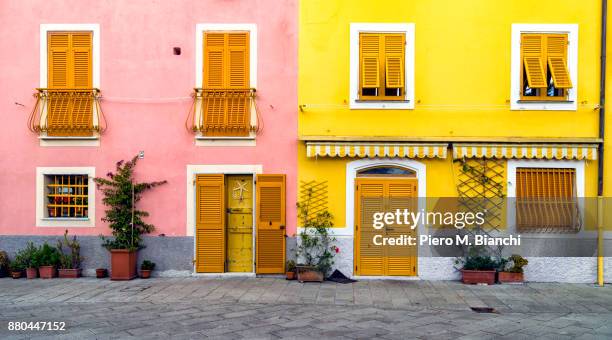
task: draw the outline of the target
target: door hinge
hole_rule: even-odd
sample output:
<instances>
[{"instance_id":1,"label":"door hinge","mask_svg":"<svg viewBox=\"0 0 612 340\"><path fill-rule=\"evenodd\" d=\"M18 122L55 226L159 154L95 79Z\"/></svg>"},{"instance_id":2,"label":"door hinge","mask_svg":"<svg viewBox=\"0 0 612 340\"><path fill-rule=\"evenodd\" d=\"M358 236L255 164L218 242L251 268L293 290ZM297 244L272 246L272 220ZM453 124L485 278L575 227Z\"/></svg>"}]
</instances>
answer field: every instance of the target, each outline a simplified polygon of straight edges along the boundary
<instances>
[{"instance_id":1,"label":"door hinge","mask_svg":"<svg viewBox=\"0 0 612 340\"><path fill-rule=\"evenodd\" d=\"M358 225L355 226L356 230L360 229L359 228Z\"/></svg>"},{"instance_id":2,"label":"door hinge","mask_svg":"<svg viewBox=\"0 0 612 340\"><path fill-rule=\"evenodd\" d=\"M359 270L358 269L358 266L355 266L355 271Z\"/></svg>"},{"instance_id":3,"label":"door hinge","mask_svg":"<svg viewBox=\"0 0 612 340\"><path fill-rule=\"evenodd\" d=\"M413 268L413 272L416 271L416 267L414 265Z\"/></svg>"}]
</instances>

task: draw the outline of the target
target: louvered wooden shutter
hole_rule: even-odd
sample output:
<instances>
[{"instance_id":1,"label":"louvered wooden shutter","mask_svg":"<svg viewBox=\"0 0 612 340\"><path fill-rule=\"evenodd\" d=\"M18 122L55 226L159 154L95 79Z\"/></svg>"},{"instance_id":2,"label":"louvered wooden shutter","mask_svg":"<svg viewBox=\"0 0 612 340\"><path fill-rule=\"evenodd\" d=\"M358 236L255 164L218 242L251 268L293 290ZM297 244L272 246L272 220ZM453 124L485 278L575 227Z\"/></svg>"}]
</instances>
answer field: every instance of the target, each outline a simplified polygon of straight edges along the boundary
<instances>
[{"instance_id":1,"label":"louvered wooden shutter","mask_svg":"<svg viewBox=\"0 0 612 340\"><path fill-rule=\"evenodd\" d=\"M398 88L403 89L405 76L404 73L405 47L405 38L404 34L388 34L384 36L385 42L385 70L386 88Z\"/></svg>"},{"instance_id":2,"label":"louvered wooden shutter","mask_svg":"<svg viewBox=\"0 0 612 340\"><path fill-rule=\"evenodd\" d=\"M373 241L374 236L378 234L384 234L384 229L378 230L374 229L373 224L373 214L377 212L385 212L385 191L384 182L379 180L367 180L362 181L358 180L357 185L357 226L358 248L356 254L356 274L366 276L370 275L375 276L385 275L384 267L385 257L385 250L383 246L375 245Z\"/></svg>"},{"instance_id":3,"label":"louvered wooden shutter","mask_svg":"<svg viewBox=\"0 0 612 340\"><path fill-rule=\"evenodd\" d=\"M361 88L380 88L380 46L381 34L367 33L362 33L360 36L360 56Z\"/></svg>"},{"instance_id":4,"label":"louvered wooden shutter","mask_svg":"<svg viewBox=\"0 0 612 340\"><path fill-rule=\"evenodd\" d=\"M547 50L547 62L552 76L554 87L567 89L572 88L572 85L567 65L568 38L567 34L548 34L546 38L547 42L546 46Z\"/></svg>"},{"instance_id":5,"label":"louvered wooden shutter","mask_svg":"<svg viewBox=\"0 0 612 340\"><path fill-rule=\"evenodd\" d=\"M69 60L70 48L70 33L62 32L49 32L47 37L48 45L48 87L54 89L70 88L70 79L72 74Z\"/></svg>"},{"instance_id":6,"label":"louvered wooden shutter","mask_svg":"<svg viewBox=\"0 0 612 340\"><path fill-rule=\"evenodd\" d=\"M93 41L91 32L48 32L48 88L52 90L71 89L69 90L81 89L86 90L84 94L72 92L66 92L50 91L49 96L47 122L48 124L48 136L87 136L92 134L93 128L93 98L88 94L92 86L92 57Z\"/></svg>"},{"instance_id":7,"label":"louvered wooden shutter","mask_svg":"<svg viewBox=\"0 0 612 340\"><path fill-rule=\"evenodd\" d=\"M285 265L285 175L257 175L256 184L256 205L257 209L256 214L256 222L257 226L256 235L256 272L261 274L284 273Z\"/></svg>"},{"instance_id":8,"label":"louvered wooden shutter","mask_svg":"<svg viewBox=\"0 0 612 340\"><path fill-rule=\"evenodd\" d=\"M543 60L544 52L544 41L545 39L543 34L521 34L521 56L523 63L523 65L527 78L529 88L546 88L547 86L546 80L545 63Z\"/></svg>"},{"instance_id":9,"label":"louvered wooden shutter","mask_svg":"<svg viewBox=\"0 0 612 340\"><path fill-rule=\"evenodd\" d=\"M399 179L387 180L388 192L388 198L387 211L394 212L399 209L408 209L413 212L418 211L417 190L417 179ZM407 276L416 275L417 257L417 246L387 246L385 255L386 263L386 275L393 276ZM392 224L387 229L387 237L395 238L402 237L402 235L408 235L417 238L417 232L408 225L404 224L400 225Z\"/></svg>"},{"instance_id":10,"label":"louvered wooden shutter","mask_svg":"<svg viewBox=\"0 0 612 340\"><path fill-rule=\"evenodd\" d=\"M225 85L225 39L226 35L224 33L210 32L205 32L204 37L204 81L203 88L212 89L223 89Z\"/></svg>"},{"instance_id":11,"label":"louvered wooden shutter","mask_svg":"<svg viewBox=\"0 0 612 340\"><path fill-rule=\"evenodd\" d=\"M197 203L196 230L196 272L213 273L225 272L225 220L224 197L224 175L220 174L214 174L212 175L197 175L196 185L197 189L196 199Z\"/></svg>"},{"instance_id":12,"label":"louvered wooden shutter","mask_svg":"<svg viewBox=\"0 0 612 340\"><path fill-rule=\"evenodd\" d=\"M518 168L516 175L516 203L517 209L516 214L518 230L533 229L550 229L556 231L560 228L567 229L575 229L579 222L579 214L575 190L575 169L553 168Z\"/></svg>"}]
</instances>

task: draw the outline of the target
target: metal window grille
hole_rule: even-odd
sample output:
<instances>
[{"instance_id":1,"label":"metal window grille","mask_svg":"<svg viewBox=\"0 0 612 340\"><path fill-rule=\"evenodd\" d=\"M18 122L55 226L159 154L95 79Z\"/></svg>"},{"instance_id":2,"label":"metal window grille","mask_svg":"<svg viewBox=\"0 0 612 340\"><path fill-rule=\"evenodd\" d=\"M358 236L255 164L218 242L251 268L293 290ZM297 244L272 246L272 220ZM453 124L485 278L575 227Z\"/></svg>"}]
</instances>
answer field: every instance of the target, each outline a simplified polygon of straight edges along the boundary
<instances>
[{"instance_id":1,"label":"metal window grille","mask_svg":"<svg viewBox=\"0 0 612 340\"><path fill-rule=\"evenodd\" d=\"M46 175L47 199L47 210L49 218L84 218L88 217L88 175Z\"/></svg>"}]
</instances>

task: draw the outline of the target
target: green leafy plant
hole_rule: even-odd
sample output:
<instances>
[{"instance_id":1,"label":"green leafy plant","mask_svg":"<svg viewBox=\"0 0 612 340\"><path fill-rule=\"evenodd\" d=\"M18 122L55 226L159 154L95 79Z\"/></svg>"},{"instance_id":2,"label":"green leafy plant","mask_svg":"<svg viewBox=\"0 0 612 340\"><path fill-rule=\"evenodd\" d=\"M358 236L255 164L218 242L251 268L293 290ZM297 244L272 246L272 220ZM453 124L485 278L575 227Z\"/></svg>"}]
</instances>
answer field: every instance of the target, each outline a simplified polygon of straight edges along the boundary
<instances>
[{"instance_id":1,"label":"green leafy plant","mask_svg":"<svg viewBox=\"0 0 612 340\"><path fill-rule=\"evenodd\" d=\"M60 254L57 248L51 246L45 242L39 249L35 258L35 262L39 267L46 266L56 266L60 264Z\"/></svg>"},{"instance_id":2,"label":"green leafy plant","mask_svg":"<svg viewBox=\"0 0 612 340\"><path fill-rule=\"evenodd\" d=\"M333 243L337 240L330 233L330 228L333 228L333 217L331 213L325 210L318 213L313 217L309 214L309 199L306 202L297 204L299 215L303 222L303 228L299 235L299 240L296 249L296 258L300 261L304 261L303 265L314 267L326 276L331 269L334 263L334 256L337 251L337 247Z\"/></svg>"},{"instance_id":3,"label":"green leafy plant","mask_svg":"<svg viewBox=\"0 0 612 340\"><path fill-rule=\"evenodd\" d=\"M60 259L60 269L79 269L81 265L83 259L80 255L80 244L74 235L71 240L68 237L68 230L66 230L64 234L64 240L58 240L57 248L59 253ZM65 253L64 246L68 249L68 253Z\"/></svg>"},{"instance_id":4,"label":"green leafy plant","mask_svg":"<svg viewBox=\"0 0 612 340\"><path fill-rule=\"evenodd\" d=\"M33 242L28 242L27 246L23 249L19 250L16 254L15 259L22 264L23 264L24 268L38 268L40 264L39 254L41 248L34 245Z\"/></svg>"},{"instance_id":5,"label":"green leafy plant","mask_svg":"<svg viewBox=\"0 0 612 340\"><path fill-rule=\"evenodd\" d=\"M141 265L141 270L154 270L154 269L156 265L155 263L148 260L144 260Z\"/></svg>"},{"instance_id":6,"label":"green leafy plant","mask_svg":"<svg viewBox=\"0 0 612 340\"><path fill-rule=\"evenodd\" d=\"M462 267L461 269L468 270L497 270L500 266L500 262L489 255L484 248L480 247L469 247L467 254L464 258L457 258L454 263Z\"/></svg>"},{"instance_id":7,"label":"green leafy plant","mask_svg":"<svg viewBox=\"0 0 612 340\"><path fill-rule=\"evenodd\" d=\"M286 271L289 272L295 272L296 270L296 264L294 260L288 260L286 263Z\"/></svg>"},{"instance_id":8,"label":"green leafy plant","mask_svg":"<svg viewBox=\"0 0 612 340\"><path fill-rule=\"evenodd\" d=\"M506 261L508 265L504 266L503 270L507 272L518 273L523 273L523 267L527 265L528 264L528 260L519 255L515 254L513 254ZM511 263L511 266L507 266L510 265Z\"/></svg>"},{"instance_id":9,"label":"green leafy plant","mask_svg":"<svg viewBox=\"0 0 612 340\"><path fill-rule=\"evenodd\" d=\"M148 212L136 209L136 205L140 200L143 193L157 186L167 183L167 181L145 182L138 183L133 179L134 169L138 160L138 156L127 162L122 161L116 162L116 171L107 173L106 178L95 178L94 180L98 188L104 196L102 200L104 205L108 207L102 220L109 223L114 238L112 239L100 236L103 241L102 245L108 249L127 249L132 251L142 248L141 244L142 240L141 235L149 233L154 230L154 226L143 221L143 217L149 216Z\"/></svg>"},{"instance_id":10,"label":"green leafy plant","mask_svg":"<svg viewBox=\"0 0 612 340\"><path fill-rule=\"evenodd\" d=\"M10 262L9 266L9 270L12 272L19 272L23 271L26 267L23 262L19 259L15 258L14 260Z\"/></svg>"}]
</instances>

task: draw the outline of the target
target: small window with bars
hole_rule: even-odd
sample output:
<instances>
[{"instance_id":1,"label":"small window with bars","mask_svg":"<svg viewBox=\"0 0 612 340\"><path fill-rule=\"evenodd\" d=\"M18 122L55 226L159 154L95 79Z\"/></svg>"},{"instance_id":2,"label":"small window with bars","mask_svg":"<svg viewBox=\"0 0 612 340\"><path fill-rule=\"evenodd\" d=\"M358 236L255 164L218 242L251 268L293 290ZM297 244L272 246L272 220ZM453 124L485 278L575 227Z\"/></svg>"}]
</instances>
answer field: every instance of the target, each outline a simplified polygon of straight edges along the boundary
<instances>
[{"instance_id":1,"label":"small window with bars","mask_svg":"<svg viewBox=\"0 0 612 340\"><path fill-rule=\"evenodd\" d=\"M88 196L89 192L88 175L58 175L54 174L52 175L45 175L45 181L47 201L46 217L51 219L56 218L88 218Z\"/></svg>"},{"instance_id":2,"label":"small window with bars","mask_svg":"<svg viewBox=\"0 0 612 340\"><path fill-rule=\"evenodd\" d=\"M516 214L518 231L525 232L577 232L581 225L580 213L576 193L576 171L572 168L518 168L516 174Z\"/></svg>"}]
</instances>

